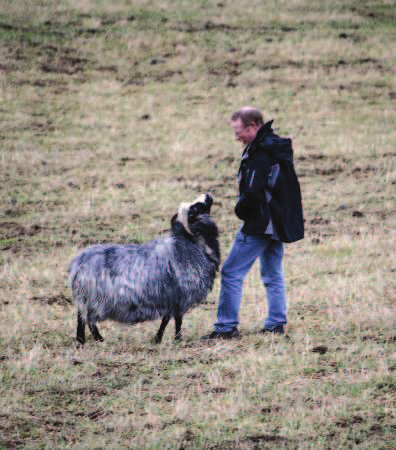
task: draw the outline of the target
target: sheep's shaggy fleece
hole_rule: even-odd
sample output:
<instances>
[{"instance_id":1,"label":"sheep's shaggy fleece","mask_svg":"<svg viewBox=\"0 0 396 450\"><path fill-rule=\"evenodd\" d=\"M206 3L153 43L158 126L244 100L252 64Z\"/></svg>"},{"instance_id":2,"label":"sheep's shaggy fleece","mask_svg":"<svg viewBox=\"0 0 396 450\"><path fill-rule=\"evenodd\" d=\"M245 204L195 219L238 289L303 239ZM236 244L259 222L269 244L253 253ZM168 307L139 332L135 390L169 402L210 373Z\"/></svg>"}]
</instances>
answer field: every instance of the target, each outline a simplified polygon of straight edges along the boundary
<instances>
[{"instance_id":1,"label":"sheep's shaggy fleece","mask_svg":"<svg viewBox=\"0 0 396 450\"><path fill-rule=\"evenodd\" d=\"M77 309L78 320L77 327L77 341L83 345L85 341L85 324L87 323L95 340L103 340L96 326L97 321L112 320L130 324L162 318L161 326L156 336L156 341L160 343L165 328L171 317L175 317L176 327L176 338L180 338L180 332L182 317L190 308L202 302L212 288L220 261L220 255L217 226L209 216L213 200L212 196L208 193L201 196L190 204L184 203L180 206L178 213L172 218L170 235L144 244L117 245L111 244L97 245L86 248L70 263L69 275L73 299Z\"/></svg>"}]
</instances>

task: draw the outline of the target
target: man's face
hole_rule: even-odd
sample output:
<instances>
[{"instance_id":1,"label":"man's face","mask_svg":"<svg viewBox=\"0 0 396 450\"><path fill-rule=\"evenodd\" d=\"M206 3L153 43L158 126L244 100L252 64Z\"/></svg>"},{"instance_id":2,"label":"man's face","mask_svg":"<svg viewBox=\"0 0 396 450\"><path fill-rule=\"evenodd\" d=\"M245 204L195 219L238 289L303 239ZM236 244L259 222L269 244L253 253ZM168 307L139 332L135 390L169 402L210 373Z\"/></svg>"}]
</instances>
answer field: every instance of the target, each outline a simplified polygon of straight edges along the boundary
<instances>
[{"instance_id":1,"label":"man's face","mask_svg":"<svg viewBox=\"0 0 396 450\"><path fill-rule=\"evenodd\" d=\"M259 126L253 122L249 124L245 125L242 122L240 118L239 118L231 122L231 126L233 129L234 134L237 140L241 141L245 145L249 144L253 141L256 136Z\"/></svg>"}]
</instances>

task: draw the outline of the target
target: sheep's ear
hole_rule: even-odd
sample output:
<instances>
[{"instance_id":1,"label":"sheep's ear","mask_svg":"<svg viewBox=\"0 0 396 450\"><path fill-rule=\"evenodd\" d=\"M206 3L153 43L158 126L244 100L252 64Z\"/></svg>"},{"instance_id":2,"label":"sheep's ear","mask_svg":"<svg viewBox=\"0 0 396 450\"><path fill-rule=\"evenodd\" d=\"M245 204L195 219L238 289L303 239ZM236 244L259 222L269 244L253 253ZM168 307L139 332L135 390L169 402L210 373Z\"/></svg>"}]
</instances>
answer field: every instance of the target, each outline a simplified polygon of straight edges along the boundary
<instances>
[{"instance_id":1,"label":"sheep's ear","mask_svg":"<svg viewBox=\"0 0 396 450\"><path fill-rule=\"evenodd\" d=\"M213 204L214 200L212 194L208 192L208 193L205 194L205 203L209 210L210 210L210 209Z\"/></svg>"}]
</instances>

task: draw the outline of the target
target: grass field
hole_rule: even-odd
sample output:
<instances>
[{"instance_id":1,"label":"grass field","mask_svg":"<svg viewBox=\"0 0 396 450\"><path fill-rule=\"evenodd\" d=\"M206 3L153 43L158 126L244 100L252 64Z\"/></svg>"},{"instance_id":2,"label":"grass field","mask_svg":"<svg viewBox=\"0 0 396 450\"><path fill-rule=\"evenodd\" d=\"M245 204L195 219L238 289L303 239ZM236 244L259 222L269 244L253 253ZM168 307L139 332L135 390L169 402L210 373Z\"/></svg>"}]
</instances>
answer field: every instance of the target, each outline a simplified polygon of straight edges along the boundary
<instances>
[{"instance_id":1,"label":"grass field","mask_svg":"<svg viewBox=\"0 0 396 450\"><path fill-rule=\"evenodd\" d=\"M396 167L395 2L391 0L269 0L167 1L155 0L0 0L0 449L26 448L247 449L275 448L308 449L362 448L389 449L396 448L395 375L396 362L394 234ZM233 212L237 191L236 177L242 148L233 138L228 121L231 113L244 104L261 108L280 134L293 137L296 167L302 187L306 225L306 239L286 246L285 265L290 312L286 336L259 335L266 309L265 295L256 265L245 281L239 340L206 343L199 338L211 330L215 319L219 280L205 303L185 316L183 343L173 342L173 323L159 346L151 341L159 322L127 326L107 322L99 325L106 342L96 345L90 336L83 351L75 349L75 314L67 281L67 265L80 248L95 242L144 242L166 233L179 204L209 190L216 196L213 215L221 231L222 261L240 224Z\"/></svg>"}]
</instances>

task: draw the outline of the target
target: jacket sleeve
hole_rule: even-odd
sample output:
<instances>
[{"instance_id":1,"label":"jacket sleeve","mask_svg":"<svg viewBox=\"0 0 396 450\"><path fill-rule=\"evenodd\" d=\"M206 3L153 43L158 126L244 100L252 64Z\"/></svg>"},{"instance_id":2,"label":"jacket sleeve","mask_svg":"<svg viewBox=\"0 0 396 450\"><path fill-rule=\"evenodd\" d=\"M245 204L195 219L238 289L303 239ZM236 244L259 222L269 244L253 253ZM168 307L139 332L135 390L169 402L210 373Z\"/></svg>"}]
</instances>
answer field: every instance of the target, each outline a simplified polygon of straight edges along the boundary
<instances>
[{"instance_id":1,"label":"jacket sleeve","mask_svg":"<svg viewBox=\"0 0 396 450\"><path fill-rule=\"evenodd\" d=\"M241 193L238 201L235 207L235 213L239 219L245 221L258 216L261 212L261 209L266 203L265 189L268 188L269 166L268 157L262 157L262 158L251 161L246 169L245 178L245 183L246 188L243 193Z\"/></svg>"}]
</instances>

